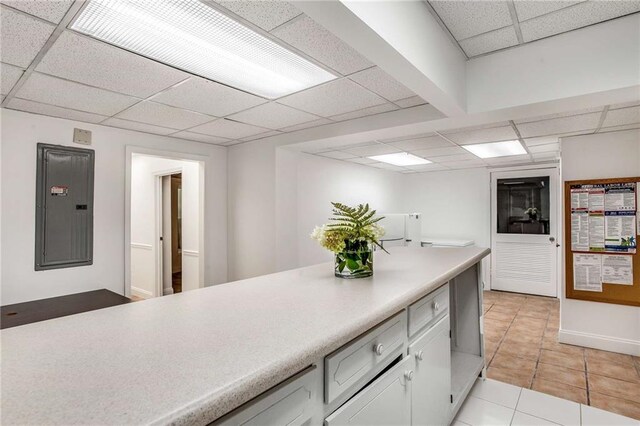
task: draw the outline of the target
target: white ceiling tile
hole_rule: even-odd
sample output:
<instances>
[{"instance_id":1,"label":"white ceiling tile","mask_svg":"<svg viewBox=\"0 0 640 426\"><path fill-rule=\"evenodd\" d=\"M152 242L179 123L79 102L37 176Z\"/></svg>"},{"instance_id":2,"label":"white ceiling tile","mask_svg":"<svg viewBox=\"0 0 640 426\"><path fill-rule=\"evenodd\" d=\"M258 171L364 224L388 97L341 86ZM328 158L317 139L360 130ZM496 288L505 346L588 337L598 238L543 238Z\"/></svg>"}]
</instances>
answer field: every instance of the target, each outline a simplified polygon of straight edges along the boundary
<instances>
[{"instance_id":1,"label":"white ceiling tile","mask_svg":"<svg viewBox=\"0 0 640 426\"><path fill-rule=\"evenodd\" d=\"M366 165L369 164L377 162L374 160L372 160L366 157L357 157L353 158L350 158L346 160L353 163Z\"/></svg>"},{"instance_id":2,"label":"white ceiling tile","mask_svg":"<svg viewBox=\"0 0 640 426\"><path fill-rule=\"evenodd\" d=\"M52 105L49 105L22 99L14 98L8 102L7 108L12 109L50 116L85 122L92 123L98 123L107 118L106 116L68 109Z\"/></svg>"},{"instance_id":3,"label":"white ceiling tile","mask_svg":"<svg viewBox=\"0 0 640 426\"><path fill-rule=\"evenodd\" d=\"M517 127L524 138L559 134L572 132L593 130L597 127L601 114L599 113L585 114L526 123L518 124Z\"/></svg>"},{"instance_id":4,"label":"white ceiling tile","mask_svg":"<svg viewBox=\"0 0 640 426\"><path fill-rule=\"evenodd\" d=\"M460 41L460 47L464 50L468 57L472 57L486 53L495 51L517 45L518 43L517 35L513 26L509 26Z\"/></svg>"},{"instance_id":5,"label":"white ceiling tile","mask_svg":"<svg viewBox=\"0 0 640 426\"><path fill-rule=\"evenodd\" d=\"M318 118L317 116L283 105L274 102L270 102L229 116L228 118L245 123L267 128L272 129L278 129L312 121Z\"/></svg>"},{"instance_id":6,"label":"white ceiling tile","mask_svg":"<svg viewBox=\"0 0 640 426\"><path fill-rule=\"evenodd\" d=\"M215 144L219 144L221 145L230 141L229 139L217 137L215 136L205 135L188 131L181 131L171 135L171 137L175 137L177 138L195 141L206 143Z\"/></svg>"},{"instance_id":7,"label":"white ceiling tile","mask_svg":"<svg viewBox=\"0 0 640 426\"><path fill-rule=\"evenodd\" d=\"M392 145L397 147L403 150L413 151L433 149L447 149L451 148L455 149L459 149L461 148L454 147L451 143L436 135L432 136L412 139L402 140L404 141L391 142Z\"/></svg>"},{"instance_id":8,"label":"white ceiling tile","mask_svg":"<svg viewBox=\"0 0 640 426\"><path fill-rule=\"evenodd\" d=\"M403 108L407 108L424 104L428 103L427 102L419 96L412 96L412 97L395 101L394 103L400 107Z\"/></svg>"},{"instance_id":9,"label":"white ceiling tile","mask_svg":"<svg viewBox=\"0 0 640 426\"><path fill-rule=\"evenodd\" d=\"M294 47L312 57L321 63L331 68L344 75L350 74L372 66L373 64L340 39L305 15L275 29L272 34Z\"/></svg>"},{"instance_id":10,"label":"white ceiling tile","mask_svg":"<svg viewBox=\"0 0 640 426\"><path fill-rule=\"evenodd\" d=\"M524 41L527 42L554 35L621 16L640 11L640 2L635 0L631 1L621 0L623 1L587 1L520 23L520 26Z\"/></svg>"},{"instance_id":11,"label":"white ceiling tile","mask_svg":"<svg viewBox=\"0 0 640 426\"><path fill-rule=\"evenodd\" d=\"M353 154L348 152L342 151L328 151L330 152L325 152L317 154L318 155L324 157L335 159L351 159L357 157Z\"/></svg>"},{"instance_id":12,"label":"white ceiling tile","mask_svg":"<svg viewBox=\"0 0 640 426\"><path fill-rule=\"evenodd\" d=\"M431 160L436 163L443 163L445 164L453 162L468 161L478 160L478 158L472 154L468 153L462 153L460 154L440 156L435 156L427 159Z\"/></svg>"},{"instance_id":13,"label":"white ceiling tile","mask_svg":"<svg viewBox=\"0 0 640 426\"><path fill-rule=\"evenodd\" d=\"M447 167L439 164L433 163L429 164L417 165L411 166L407 166L408 169L414 171L421 172L432 171L436 171L447 170Z\"/></svg>"},{"instance_id":14,"label":"white ceiling tile","mask_svg":"<svg viewBox=\"0 0 640 426\"><path fill-rule=\"evenodd\" d=\"M604 106L595 107L584 109L565 112L559 113L550 114L542 116L530 117L522 119L514 120L514 123L518 124L531 122L545 120L555 118L559 118L590 113L598 112L602 112Z\"/></svg>"},{"instance_id":15,"label":"white ceiling tile","mask_svg":"<svg viewBox=\"0 0 640 426\"><path fill-rule=\"evenodd\" d=\"M55 29L55 25L44 22L36 18L28 16L22 13L4 7L0 9L0 49L2 53L2 62L18 66L23 68L27 68L44 45Z\"/></svg>"},{"instance_id":16,"label":"white ceiling tile","mask_svg":"<svg viewBox=\"0 0 640 426\"><path fill-rule=\"evenodd\" d=\"M146 98L179 82L189 77L189 74L96 40L70 32L65 30L36 67L37 71L94 86L141 98Z\"/></svg>"},{"instance_id":17,"label":"white ceiling tile","mask_svg":"<svg viewBox=\"0 0 640 426\"><path fill-rule=\"evenodd\" d=\"M388 100L393 101L405 99L416 95L413 92L400 83L378 67L373 67L353 74L349 76L350 79Z\"/></svg>"},{"instance_id":18,"label":"white ceiling tile","mask_svg":"<svg viewBox=\"0 0 640 426\"><path fill-rule=\"evenodd\" d=\"M610 105L610 109L617 109L640 105L640 100L634 100L636 101L627 102L619 104L614 104Z\"/></svg>"},{"instance_id":19,"label":"white ceiling tile","mask_svg":"<svg viewBox=\"0 0 640 426\"><path fill-rule=\"evenodd\" d=\"M21 88L17 91L16 96L21 98L58 106L109 116L113 115L121 111L139 101L138 99L117 93L95 88L37 73L33 73Z\"/></svg>"},{"instance_id":20,"label":"white ceiling tile","mask_svg":"<svg viewBox=\"0 0 640 426\"><path fill-rule=\"evenodd\" d=\"M110 118L101 123L108 126L131 130L162 135L167 135L171 133L175 132L175 129L151 125L145 123L127 120L116 118Z\"/></svg>"},{"instance_id":21,"label":"white ceiling tile","mask_svg":"<svg viewBox=\"0 0 640 426\"><path fill-rule=\"evenodd\" d=\"M190 129L190 131L198 133L221 137L229 139L237 139L244 138L262 133L269 130L264 128L254 126L225 119L219 119L208 123L204 124L194 128Z\"/></svg>"},{"instance_id":22,"label":"white ceiling tile","mask_svg":"<svg viewBox=\"0 0 640 426\"><path fill-rule=\"evenodd\" d=\"M141 122L158 126L182 130L192 127L214 120L214 117L149 101L143 101L118 114L117 118L128 120Z\"/></svg>"},{"instance_id":23,"label":"white ceiling tile","mask_svg":"<svg viewBox=\"0 0 640 426\"><path fill-rule=\"evenodd\" d=\"M536 0L515 0L514 2L518 20L520 22L546 14L579 3L584 0L575 1L569 0L563 0L559 1L549 0L544 1Z\"/></svg>"},{"instance_id":24,"label":"white ceiling tile","mask_svg":"<svg viewBox=\"0 0 640 426\"><path fill-rule=\"evenodd\" d=\"M623 108L619 109L609 110L603 123L603 127L608 127L640 123L640 106L631 107Z\"/></svg>"},{"instance_id":25,"label":"white ceiling tile","mask_svg":"<svg viewBox=\"0 0 640 426\"><path fill-rule=\"evenodd\" d=\"M278 102L287 105L324 117L335 115L362 109L385 103L385 100L347 79L343 79L334 81L279 99Z\"/></svg>"},{"instance_id":26,"label":"white ceiling tile","mask_svg":"<svg viewBox=\"0 0 640 426\"><path fill-rule=\"evenodd\" d=\"M457 131L454 133L445 133L446 137L459 144L471 144L491 142L517 139L517 136L511 126L498 127L463 131Z\"/></svg>"},{"instance_id":27,"label":"white ceiling tile","mask_svg":"<svg viewBox=\"0 0 640 426\"><path fill-rule=\"evenodd\" d=\"M398 107L390 103L383 104L355 111L333 116L329 117L332 121L344 121L377 114L396 110L400 109Z\"/></svg>"},{"instance_id":28,"label":"white ceiling tile","mask_svg":"<svg viewBox=\"0 0 640 426\"><path fill-rule=\"evenodd\" d=\"M245 142L266 138L266 137L275 136L283 133L277 131L266 131L268 132L261 133L247 137L240 139Z\"/></svg>"},{"instance_id":29,"label":"white ceiling tile","mask_svg":"<svg viewBox=\"0 0 640 426\"><path fill-rule=\"evenodd\" d=\"M599 130L598 133L605 133L610 132L627 130L638 129L640 128L640 123L635 123L637 124L624 125L620 126L604 127Z\"/></svg>"},{"instance_id":30,"label":"white ceiling tile","mask_svg":"<svg viewBox=\"0 0 640 426\"><path fill-rule=\"evenodd\" d=\"M409 170L403 167L399 167L391 164L378 162L376 163L367 164L367 166L373 167L386 170L399 172Z\"/></svg>"},{"instance_id":31,"label":"white ceiling tile","mask_svg":"<svg viewBox=\"0 0 640 426\"><path fill-rule=\"evenodd\" d=\"M310 128L332 123L332 121L325 118L321 118L316 120L304 123L297 125L286 127L279 130L286 132L291 132Z\"/></svg>"},{"instance_id":32,"label":"white ceiling tile","mask_svg":"<svg viewBox=\"0 0 640 426\"><path fill-rule=\"evenodd\" d=\"M429 133L424 133L412 135L395 137L391 138L382 139L379 141L384 142L397 142L416 139L432 137L437 135L433 132L427 132Z\"/></svg>"},{"instance_id":33,"label":"white ceiling tile","mask_svg":"<svg viewBox=\"0 0 640 426\"><path fill-rule=\"evenodd\" d=\"M524 139L524 141L527 146L527 147L531 147L541 145L545 145L558 143L559 140L557 136L543 136L545 137L530 138Z\"/></svg>"},{"instance_id":34,"label":"white ceiling tile","mask_svg":"<svg viewBox=\"0 0 640 426\"><path fill-rule=\"evenodd\" d=\"M528 147L529 151L532 153L553 152L559 152L560 147L559 143L551 143L553 144L537 145L536 145Z\"/></svg>"},{"instance_id":35,"label":"white ceiling tile","mask_svg":"<svg viewBox=\"0 0 640 426\"><path fill-rule=\"evenodd\" d=\"M17 82L23 73L23 69L18 67L3 63L0 63L0 94L8 94L13 87Z\"/></svg>"},{"instance_id":36,"label":"white ceiling tile","mask_svg":"<svg viewBox=\"0 0 640 426\"><path fill-rule=\"evenodd\" d=\"M510 12L506 1L486 1L462 0L451 1L431 0L430 3L449 30L457 40L462 40L483 33L507 26L512 24Z\"/></svg>"},{"instance_id":37,"label":"white ceiling tile","mask_svg":"<svg viewBox=\"0 0 640 426\"><path fill-rule=\"evenodd\" d=\"M469 152L460 147L454 146L449 145L448 147L437 148L418 150L412 150L411 152L415 154L429 159L433 158L436 159L437 157L458 155L463 154L468 156Z\"/></svg>"},{"instance_id":38,"label":"white ceiling tile","mask_svg":"<svg viewBox=\"0 0 640 426\"><path fill-rule=\"evenodd\" d=\"M73 0L2 0L2 3L31 15L33 15L53 23L58 24L62 19L67 11L73 3Z\"/></svg>"},{"instance_id":39,"label":"white ceiling tile","mask_svg":"<svg viewBox=\"0 0 640 426\"><path fill-rule=\"evenodd\" d=\"M221 84L197 77L192 78L152 98L154 102L162 103L199 112L218 117L226 116L267 102L267 100L259 97Z\"/></svg>"},{"instance_id":40,"label":"white ceiling tile","mask_svg":"<svg viewBox=\"0 0 640 426\"><path fill-rule=\"evenodd\" d=\"M481 161L475 160L469 160L471 161L467 161L451 162L446 164L446 167L453 170L460 169L477 168L486 167L486 164Z\"/></svg>"},{"instance_id":41,"label":"white ceiling tile","mask_svg":"<svg viewBox=\"0 0 640 426\"><path fill-rule=\"evenodd\" d=\"M488 158L484 160L490 165L496 165L515 164L530 163L532 158L528 155L516 155L514 156L499 157L493 158Z\"/></svg>"},{"instance_id":42,"label":"white ceiling tile","mask_svg":"<svg viewBox=\"0 0 640 426\"><path fill-rule=\"evenodd\" d=\"M395 147L387 145L381 144L352 148L348 148L347 151L357 156L366 157L402 152L401 150Z\"/></svg>"},{"instance_id":43,"label":"white ceiling tile","mask_svg":"<svg viewBox=\"0 0 640 426\"><path fill-rule=\"evenodd\" d=\"M303 13L290 3L285 1L275 0L248 1L244 0L237 0L233 1L223 0L216 0L217 3L239 16L268 32L297 16Z\"/></svg>"},{"instance_id":44,"label":"white ceiling tile","mask_svg":"<svg viewBox=\"0 0 640 426\"><path fill-rule=\"evenodd\" d=\"M532 153L533 158L537 161L558 159L561 153L557 152L544 152L542 153Z\"/></svg>"}]
</instances>

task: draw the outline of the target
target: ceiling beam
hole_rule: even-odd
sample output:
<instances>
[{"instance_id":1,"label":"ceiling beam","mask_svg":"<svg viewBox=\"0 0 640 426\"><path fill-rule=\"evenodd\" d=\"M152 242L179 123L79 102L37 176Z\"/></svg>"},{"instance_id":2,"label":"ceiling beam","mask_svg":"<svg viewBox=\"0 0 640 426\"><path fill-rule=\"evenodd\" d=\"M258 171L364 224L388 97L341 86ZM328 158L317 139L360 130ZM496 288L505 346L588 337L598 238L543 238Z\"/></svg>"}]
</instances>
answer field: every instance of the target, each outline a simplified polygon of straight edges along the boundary
<instances>
[{"instance_id":1,"label":"ceiling beam","mask_svg":"<svg viewBox=\"0 0 640 426\"><path fill-rule=\"evenodd\" d=\"M295 5L314 20L344 41L399 82L430 103L447 116L459 116L465 114L466 97L465 57L444 31L429 11L428 7L424 2L416 1L293 1Z\"/></svg>"}]
</instances>

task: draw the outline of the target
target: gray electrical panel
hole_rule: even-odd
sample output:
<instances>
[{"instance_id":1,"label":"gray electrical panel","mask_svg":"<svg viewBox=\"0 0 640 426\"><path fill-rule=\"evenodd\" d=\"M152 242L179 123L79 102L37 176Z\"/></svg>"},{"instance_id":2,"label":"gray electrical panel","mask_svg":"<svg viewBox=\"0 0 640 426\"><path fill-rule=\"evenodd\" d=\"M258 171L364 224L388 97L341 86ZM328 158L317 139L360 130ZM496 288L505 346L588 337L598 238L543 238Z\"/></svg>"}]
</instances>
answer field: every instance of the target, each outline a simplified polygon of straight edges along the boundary
<instances>
[{"instance_id":1,"label":"gray electrical panel","mask_svg":"<svg viewBox=\"0 0 640 426\"><path fill-rule=\"evenodd\" d=\"M93 150L39 143L37 147L36 229L35 238L35 270L44 270L89 265L93 264L93 198L95 154Z\"/></svg>"}]
</instances>

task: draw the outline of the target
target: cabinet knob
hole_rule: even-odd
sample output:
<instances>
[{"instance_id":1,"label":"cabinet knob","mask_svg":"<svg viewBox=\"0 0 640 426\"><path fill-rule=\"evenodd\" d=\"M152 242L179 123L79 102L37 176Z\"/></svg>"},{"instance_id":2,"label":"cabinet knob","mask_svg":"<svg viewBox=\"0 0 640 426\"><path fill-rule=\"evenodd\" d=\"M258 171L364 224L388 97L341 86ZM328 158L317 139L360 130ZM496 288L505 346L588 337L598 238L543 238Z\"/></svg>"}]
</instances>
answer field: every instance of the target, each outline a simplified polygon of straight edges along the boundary
<instances>
[{"instance_id":1,"label":"cabinet knob","mask_svg":"<svg viewBox=\"0 0 640 426\"><path fill-rule=\"evenodd\" d=\"M375 344L373 348L374 353L379 356L383 354L384 350L384 346L381 344Z\"/></svg>"},{"instance_id":2,"label":"cabinet knob","mask_svg":"<svg viewBox=\"0 0 640 426\"><path fill-rule=\"evenodd\" d=\"M418 361L422 361L423 359L424 354L423 350L421 350L416 353L415 352L415 357Z\"/></svg>"},{"instance_id":3,"label":"cabinet knob","mask_svg":"<svg viewBox=\"0 0 640 426\"><path fill-rule=\"evenodd\" d=\"M436 301L433 302L433 307L434 311L438 311L440 307L438 302Z\"/></svg>"},{"instance_id":4,"label":"cabinet knob","mask_svg":"<svg viewBox=\"0 0 640 426\"><path fill-rule=\"evenodd\" d=\"M414 371L412 370L407 370L409 371L405 371L404 376L407 381L412 381L412 380L414 376Z\"/></svg>"}]
</instances>

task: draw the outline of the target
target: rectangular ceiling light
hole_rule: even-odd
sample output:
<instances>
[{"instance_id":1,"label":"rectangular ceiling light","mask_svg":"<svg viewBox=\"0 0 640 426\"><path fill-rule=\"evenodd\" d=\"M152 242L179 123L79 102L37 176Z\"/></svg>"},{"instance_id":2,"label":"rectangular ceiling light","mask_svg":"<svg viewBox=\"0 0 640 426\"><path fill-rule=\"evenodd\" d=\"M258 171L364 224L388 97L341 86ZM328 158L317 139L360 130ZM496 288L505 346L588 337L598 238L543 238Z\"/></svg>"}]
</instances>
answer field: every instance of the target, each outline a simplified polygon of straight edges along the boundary
<instances>
[{"instance_id":1,"label":"rectangular ceiling light","mask_svg":"<svg viewBox=\"0 0 640 426\"><path fill-rule=\"evenodd\" d=\"M138 0L91 0L71 25L71 29L135 53L211 80L271 99L302 90L336 78L333 74L198 0L162 1Z\"/></svg>"},{"instance_id":2,"label":"rectangular ceiling light","mask_svg":"<svg viewBox=\"0 0 640 426\"><path fill-rule=\"evenodd\" d=\"M388 154L369 157L367 158L374 160L390 164L397 166L409 166L416 165L429 164L432 162L425 159L406 152L402 152L400 153Z\"/></svg>"},{"instance_id":3,"label":"rectangular ceiling light","mask_svg":"<svg viewBox=\"0 0 640 426\"><path fill-rule=\"evenodd\" d=\"M510 140L512 141L495 142L478 144L468 145L462 145L463 148L475 155L481 158L491 158L527 154L527 152L518 140Z\"/></svg>"}]
</instances>

